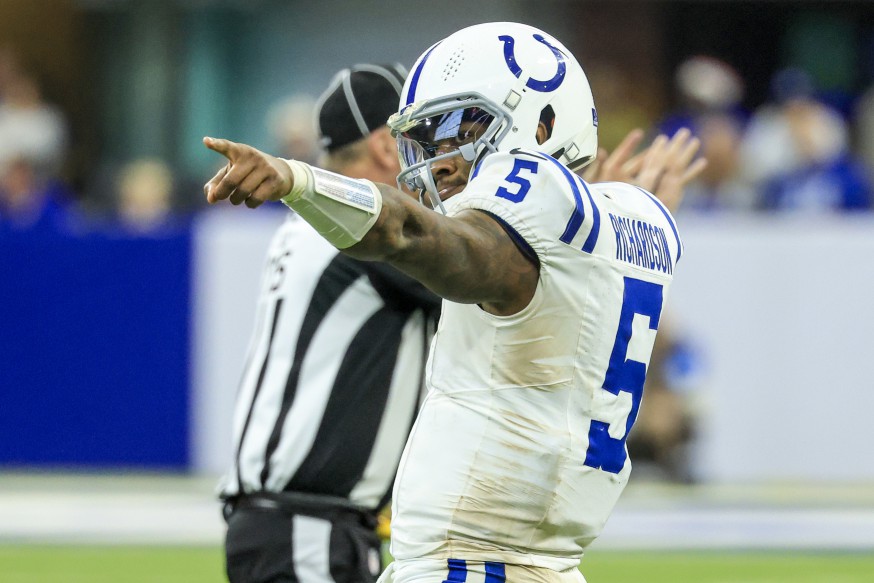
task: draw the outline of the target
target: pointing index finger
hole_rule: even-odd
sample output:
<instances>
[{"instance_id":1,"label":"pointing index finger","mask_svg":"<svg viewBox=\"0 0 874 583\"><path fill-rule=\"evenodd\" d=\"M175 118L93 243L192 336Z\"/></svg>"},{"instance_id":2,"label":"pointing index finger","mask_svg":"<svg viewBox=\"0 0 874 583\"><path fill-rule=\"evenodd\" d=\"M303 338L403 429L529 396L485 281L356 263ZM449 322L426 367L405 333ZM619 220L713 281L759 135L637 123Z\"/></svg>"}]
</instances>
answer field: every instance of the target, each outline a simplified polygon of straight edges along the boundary
<instances>
[{"instance_id":1,"label":"pointing index finger","mask_svg":"<svg viewBox=\"0 0 874 583\"><path fill-rule=\"evenodd\" d=\"M232 161L238 149L237 144L226 139L214 138L208 136L203 138L203 142L206 147L224 156Z\"/></svg>"}]
</instances>

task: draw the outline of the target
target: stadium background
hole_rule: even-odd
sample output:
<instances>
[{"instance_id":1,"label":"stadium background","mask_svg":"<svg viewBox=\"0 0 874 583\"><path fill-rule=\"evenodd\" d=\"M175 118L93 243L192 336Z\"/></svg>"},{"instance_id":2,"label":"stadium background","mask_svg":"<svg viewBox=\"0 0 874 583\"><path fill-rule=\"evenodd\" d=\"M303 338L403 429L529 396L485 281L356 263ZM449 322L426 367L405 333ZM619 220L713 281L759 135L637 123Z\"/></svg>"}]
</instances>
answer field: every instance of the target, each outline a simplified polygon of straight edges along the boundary
<instances>
[{"instance_id":1,"label":"stadium background","mask_svg":"<svg viewBox=\"0 0 874 583\"><path fill-rule=\"evenodd\" d=\"M264 120L266 112L288 95L320 92L336 69L361 61L413 61L423 48L464 25L490 20L518 20L549 30L573 50L591 77L607 146L634 121L655 123L676 107L673 71L690 55L708 54L733 64L746 82L742 106L752 110L769 101L773 74L786 65L806 66L835 107L848 114L858 96L874 84L874 6L867 2L470 1L412 2L233 0L3 0L0 4L0 45L12 45L39 71L47 97L67 114L72 137L63 175L85 207L98 209L111 203L101 186L110 172L129 159L157 156L172 167L178 185L175 204L186 225L162 237L133 237L101 232L4 234L0 254L0 581L71 581L63 549L49 556L67 575L38 574L44 556L27 554L48 544L72 545L77 557L88 553L79 545L151 545L205 548L209 574L179 580L221 580L216 568L222 528L212 490L229 456L230 410L251 327L262 252L282 210L240 215L203 207L199 186L218 162L199 142L202 135L222 136L270 149L278 147ZM812 552L828 551L853 560L874 550L874 457L871 453L874 384L869 373L874 315L868 295L874 281L874 214L789 216L770 214L683 216L687 251L670 303L673 326L696 347L698 358L688 396L694 403L699 429L690 456L695 483L679 485L644 479L632 484L596 548L611 553L652 550L778 551L800 566ZM608 102L599 102L599 79L624 78ZM616 104L619 99L635 103L633 116ZM99 580L100 566L82 580ZM757 580L738 571L731 580ZM768 580L792 574L788 566Z\"/></svg>"}]
</instances>

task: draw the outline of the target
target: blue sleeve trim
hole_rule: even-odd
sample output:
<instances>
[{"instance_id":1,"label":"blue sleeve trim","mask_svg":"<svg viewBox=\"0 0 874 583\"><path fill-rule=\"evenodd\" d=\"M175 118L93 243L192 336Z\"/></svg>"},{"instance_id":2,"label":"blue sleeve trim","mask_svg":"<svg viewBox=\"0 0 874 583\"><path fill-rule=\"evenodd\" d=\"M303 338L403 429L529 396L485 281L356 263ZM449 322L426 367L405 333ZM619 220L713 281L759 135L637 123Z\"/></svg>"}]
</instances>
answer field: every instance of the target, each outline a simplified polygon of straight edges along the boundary
<instances>
[{"instance_id":1,"label":"blue sleeve trim","mask_svg":"<svg viewBox=\"0 0 874 583\"><path fill-rule=\"evenodd\" d=\"M585 216L585 211L579 185L581 184L587 195L593 210L593 223L592 228L581 250L588 253L593 253L597 241L600 229L600 212L593 199L592 195L583 181L557 160L549 156L537 154L537 156L553 163L559 168L571 187L575 201L575 210L567 224L566 228L559 240L569 245L582 226Z\"/></svg>"}]
</instances>

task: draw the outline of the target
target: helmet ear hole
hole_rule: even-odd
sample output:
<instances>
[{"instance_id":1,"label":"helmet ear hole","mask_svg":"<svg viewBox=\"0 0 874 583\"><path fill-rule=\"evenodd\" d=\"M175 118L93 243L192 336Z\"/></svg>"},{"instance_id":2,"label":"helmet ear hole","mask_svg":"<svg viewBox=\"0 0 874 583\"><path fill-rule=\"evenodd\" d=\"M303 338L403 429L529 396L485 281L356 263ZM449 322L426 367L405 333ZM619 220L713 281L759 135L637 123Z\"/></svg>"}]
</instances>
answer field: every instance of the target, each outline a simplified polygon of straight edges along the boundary
<instances>
[{"instance_id":1,"label":"helmet ear hole","mask_svg":"<svg viewBox=\"0 0 874 583\"><path fill-rule=\"evenodd\" d=\"M541 110L539 121L544 127L546 132L545 138L542 140L537 139L539 144L551 139L555 122L555 113L552 105L548 104Z\"/></svg>"}]
</instances>

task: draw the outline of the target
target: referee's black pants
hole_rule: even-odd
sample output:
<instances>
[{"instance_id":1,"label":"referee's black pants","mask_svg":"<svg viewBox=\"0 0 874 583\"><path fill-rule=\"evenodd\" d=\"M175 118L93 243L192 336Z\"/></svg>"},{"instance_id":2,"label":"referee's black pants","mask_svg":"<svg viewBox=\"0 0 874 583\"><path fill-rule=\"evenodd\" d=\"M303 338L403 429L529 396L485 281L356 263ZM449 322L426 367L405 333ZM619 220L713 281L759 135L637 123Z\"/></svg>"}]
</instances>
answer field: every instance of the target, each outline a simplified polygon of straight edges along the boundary
<instances>
[{"instance_id":1,"label":"referee's black pants","mask_svg":"<svg viewBox=\"0 0 874 583\"><path fill-rule=\"evenodd\" d=\"M334 509L320 511L307 508L305 514L290 509L252 503L252 498L242 498L226 503L225 516L228 526L225 544L227 578L232 583L374 583L382 569L379 537L375 534L373 518L360 513Z\"/></svg>"}]
</instances>

